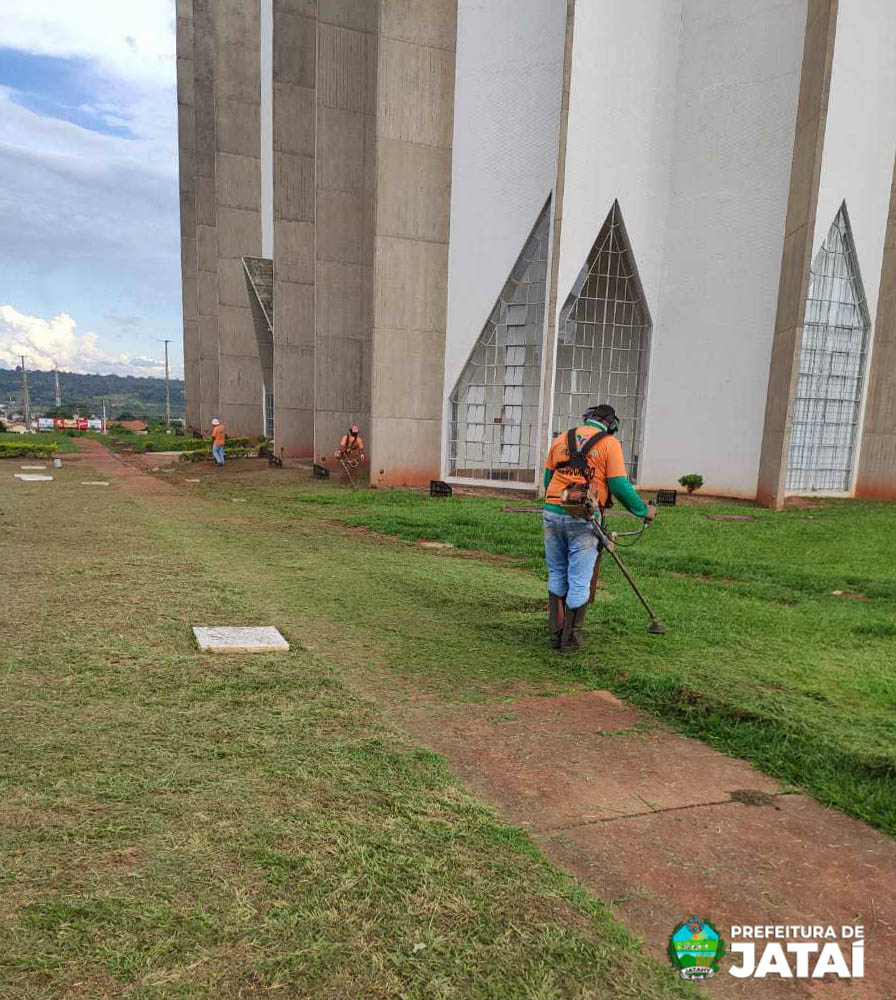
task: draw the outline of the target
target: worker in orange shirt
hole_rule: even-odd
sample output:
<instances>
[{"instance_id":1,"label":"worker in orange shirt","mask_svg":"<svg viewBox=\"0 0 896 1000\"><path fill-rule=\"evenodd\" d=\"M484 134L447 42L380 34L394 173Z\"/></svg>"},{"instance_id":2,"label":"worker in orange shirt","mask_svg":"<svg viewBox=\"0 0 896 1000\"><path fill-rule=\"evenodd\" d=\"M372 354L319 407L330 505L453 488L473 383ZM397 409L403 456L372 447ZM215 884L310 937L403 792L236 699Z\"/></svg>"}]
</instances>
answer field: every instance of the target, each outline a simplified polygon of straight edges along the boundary
<instances>
[{"instance_id":1,"label":"worker in orange shirt","mask_svg":"<svg viewBox=\"0 0 896 1000\"><path fill-rule=\"evenodd\" d=\"M358 425L352 425L341 440L335 456L348 465L355 466L365 459L363 439L360 434Z\"/></svg>"},{"instance_id":2,"label":"worker in orange shirt","mask_svg":"<svg viewBox=\"0 0 896 1000\"><path fill-rule=\"evenodd\" d=\"M619 426L614 408L606 403L588 409L583 418L583 424L557 436L548 453L544 475L545 501L543 516L545 555L548 571L549 609L549 627L552 647L563 652L575 652L582 647L581 631L589 600L591 579L599 552L599 542L590 522L591 512L605 508L613 497L634 515L652 520L657 509L645 504L628 480L622 447L615 436Z\"/></svg>"},{"instance_id":3,"label":"worker in orange shirt","mask_svg":"<svg viewBox=\"0 0 896 1000\"><path fill-rule=\"evenodd\" d=\"M226 434L224 426L218 418L213 418L212 423L212 453L216 466L223 467L225 463L225 450Z\"/></svg>"}]
</instances>

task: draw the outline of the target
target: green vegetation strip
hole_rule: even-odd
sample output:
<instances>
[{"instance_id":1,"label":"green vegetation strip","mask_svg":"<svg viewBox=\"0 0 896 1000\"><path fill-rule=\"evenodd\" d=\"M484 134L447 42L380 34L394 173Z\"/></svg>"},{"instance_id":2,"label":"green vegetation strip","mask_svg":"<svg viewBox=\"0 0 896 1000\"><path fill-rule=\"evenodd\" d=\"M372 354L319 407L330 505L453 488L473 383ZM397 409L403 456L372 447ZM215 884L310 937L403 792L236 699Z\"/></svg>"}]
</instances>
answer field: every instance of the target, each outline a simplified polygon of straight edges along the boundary
<instances>
[{"instance_id":1,"label":"green vegetation strip","mask_svg":"<svg viewBox=\"0 0 896 1000\"><path fill-rule=\"evenodd\" d=\"M536 580L520 573L524 595L513 597L511 573L476 561L447 560L443 576L416 553L383 546L382 553L309 517L279 510L266 492L228 483L149 507L121 490L107 491L101 515L81 510L81 471L62 470L52 494L27 494L0 480L0 538L5 558L4 614L0 620L0 857L0 994L23 1000L54 997L217 998L253 995L488 1000L691 997L670 968L650 961L607 911L545 862L525 838L463 792L435 756L409 745L343 683L342 670L426 670L456 653L485 677L517 671L513 626L540 588ZM200 655L189 640L189 624L279 624L294 645L290 654L222 657ZM522 671L550 676L529 654ZM226 491L253 499L235 511ZM496 644L496 663L484 656Z\"/></svg>"},{"instance_id":2,"label":"green vegetation strip","mask_svg":"<svg viewBox=\"0 0 896 1000\"><path fill-rule=\"evenodd\" d=\"M614 566L606 561L600 599L590 614L587 651L572 659L551 658L545 650L545 617L539 605L513 617L513 635L500 630L516 603L496 589L492 601L505 602L506 615L499 614L469 627L489 630L505 644L487 658L498 675L503 657L512 654L521 676L526 674L533 650L558 675L606 687L725 752L751 760L762 769L890 833L896 835L896 615L896 504L827 500L819 505L777 513L742 504L701 504L662 510L638 546L620 553L669 628L665 637L647 636L643 612ZM411 491L366 491L355 494L322 484L298 493L258 491L257 503L302 519L314 516L412 542L429 539L516 560L519 566L544 580L540 517L502 513L508 501L474 498L433 499ZM751 522L709 521L707 513L745 514L755 517ZM461 655L442 668L462 677L467 673ZM620 515L622 530L634 522Z\"/></svg>"},{"instance_id":3,"label":"green vegetation strip","mask_svg":"<svg viewBox=\"0 0 896 1000\"><path fill-rule=\"evenodd\" d=\"M63 433L53 432L40 432L20 434L10 432L0 434L0 457L43 457L50 456L55 453L62 454L76 452L76 447L72 439Z\"/></svg>"}]
</instances>

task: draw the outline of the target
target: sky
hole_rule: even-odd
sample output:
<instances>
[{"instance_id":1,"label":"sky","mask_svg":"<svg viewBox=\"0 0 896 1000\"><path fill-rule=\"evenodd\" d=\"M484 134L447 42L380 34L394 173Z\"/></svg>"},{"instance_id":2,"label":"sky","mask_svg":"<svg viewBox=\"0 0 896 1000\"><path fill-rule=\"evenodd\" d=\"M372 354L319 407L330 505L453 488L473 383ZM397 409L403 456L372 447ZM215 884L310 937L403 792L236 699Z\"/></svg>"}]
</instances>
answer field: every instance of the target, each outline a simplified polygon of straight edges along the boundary
<instances>
[{"instance_id":1,"label":"sky","mask_svg":"<svg viewBox=\"0 0 896 1000\"><path fill-rule=\"evenodd\" d=\"M91 0L87 2L31 0L0 5L0 367L15 368L24 353L28 368L161 376L164 338L170 339L171 374L182 375L182 336L177 155L177 122L174 0Z\"/></svg>"}]
</instances>

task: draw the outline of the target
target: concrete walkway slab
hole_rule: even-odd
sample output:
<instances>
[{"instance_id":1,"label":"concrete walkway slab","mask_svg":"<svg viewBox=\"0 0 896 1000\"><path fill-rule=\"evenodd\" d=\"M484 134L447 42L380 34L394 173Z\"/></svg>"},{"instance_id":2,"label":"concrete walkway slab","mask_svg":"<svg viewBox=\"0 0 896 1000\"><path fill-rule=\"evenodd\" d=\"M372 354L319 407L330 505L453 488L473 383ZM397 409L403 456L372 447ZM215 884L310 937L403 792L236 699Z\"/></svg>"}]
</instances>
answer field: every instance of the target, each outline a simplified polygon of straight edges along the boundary
<instances>
[{"instance_id":1,"label":"concrete walkway slab","mask_svg":"<svg viewBox=\"0 0 896 1000\"><path fill-rule=\"evenodd\" d=\"M602 691L578 691L566 694L481 704L447 704L429 695L397 703L382 692L414 739L443 754L472 791L496 806L504 817L525 828L551 861L572 872L644 940L650 953L663 962L672 928L694 913L714 922L730 945L731 925L863 925L866 934L865 979L734 978L726 970L741 960L723 959L721 973L699 987L708 997L774 1000L896 1000L890 957L896 954L896 844L883 834L804 795L785 793L777 781L696 741L676 734L665 725Z\"/></svg>"},{"instance_id":2,"label":"concrete walkway slab","mask_svg":"<svg viewBox=\"0 0 896 1000\"><path fill-rule=\"evenodd\" d=\"M607 692L587 691L546 698L525 698L499 710L492 703L485 711L480 707L440 726L439 744L476 791L492 801L499 801L506 815L521 826L540 831L558 830L564 826L732 800L732 794L747 790L773 796L781 790L778 782L752 769L747 763L720 755L697 740L684 738L654 723Z\"/></svg>"},{"instance_id":3,"label":"concrete walkway slab","mask_svg":"<svg viewBox=\"0 0 896 1000\"><path fill-rule=\"evenodd\" d=\"M671 929L692 911L713 922L723 931L733 925L863 925L865 936L865 979L841 980L827 976L821 981L773 978L736 980L727 973L707 985L710 996L861 998L880 1000L896 996L891 965L896 950L896 844L874 830L803 795L781 795L760 806L734 802L618 819L571 828L539 842L554 862L574 872L599 898L615 902L615 910L658 958L664 955Z\"/></svg>"},{"instance_id":4,"label":"concrete walkway slab","mask_svg":"<svg viewBox=\"0 0 896 1000\"><path fill-rule=\"evenodd\" d=\"M80 485L106 487L111 484L107 481L82 481Z\"/></svg>"},{"instance_id":5,"label":"concrete walkway slab","mask_svg":"<svg viewBox=\"0 0 896 1000\"><path fill-rule=\"evenodd\" d=\"M34 473L17 473L19 474L14 474L17 479L27 482L39 482L52 481L54 476Z\"/></svg>"},{"instance_id":6,"label":"concrete walkway slab","mask_svg":"<svg viewBox=\"0 0 896 1000\"><path fill-rule=\"evenodd\" d=\"M193 627L193 632L201 651L233 653L288 651L290 647L276 627L238 627L220 626L218 627Z\"/></svg>"},{"instance_id":7,"label":"concrete walkway slab","mask_svg":"<svg viewBox=\"0 0 896 1000\"><path fill-rule=\"evenodd\" d=\"M30 471L45 470L48 466L41 464L36 465L22 465L19 467L23 470Z\"/></svg>"}]
</instances>

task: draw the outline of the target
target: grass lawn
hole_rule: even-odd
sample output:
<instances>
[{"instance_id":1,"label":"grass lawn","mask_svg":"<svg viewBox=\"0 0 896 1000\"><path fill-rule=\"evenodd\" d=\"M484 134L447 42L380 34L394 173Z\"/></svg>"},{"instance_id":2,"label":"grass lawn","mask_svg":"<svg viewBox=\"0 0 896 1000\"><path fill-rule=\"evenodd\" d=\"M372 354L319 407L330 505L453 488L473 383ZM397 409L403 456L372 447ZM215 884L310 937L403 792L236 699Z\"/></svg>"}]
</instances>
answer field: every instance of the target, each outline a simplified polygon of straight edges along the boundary
<instances>
[{"instance_id":1,"label":"grass lawn","mask_svg":"<svg viewBox=\"0 0 896 1000\"><path fill-rule=\"evenodd\" d=\"M541 649L540 581L531 573L475 560L441 559L394 544L379 544L323 524L317 513L346 515L347 507L303 504L291 486L269 487L266 474L214 480L143 500L127 495L119 481L102 491L101 506L84 503L84 466L60 469L51 485L0 480L0 541L4 554L3 613L0 620L0 995L24 1000L64 997L222 998L263 995L310 998L410 998L422 1000L645 1000L695 995L668 967L651 961L599 903L546 863L525 838L464 792L436 757L411 745L344 682L349 669L386 677L404 672L462 685L525 677L556 685L559 668ZM189 636L190 624L274 623L294 642L290 654L216 657L196 653ZM636 658L627 603L620 597L616 640ZM357 517L395 510L388 497L379 497ZM453 508L474 521L490 508ZM530 533L535 526L518 519L513 532Z\"/></svg>"},{"instance_id":2,"label":"grass lawn","mask_svg":"<svg viewBox=\"0 0 896 1000\"><path fill-rule=\"evenodd\" d=\"M0 434L0 442L48 444L54 443L58 446L56 454L72 453L77 450L73 439L64 433L52 431L21 434L8 432Z\"/></svg>"},{"instance_id":3,"label":"grass lawn","mask_svg":"<svg viewBox=\"0 0 896 1000\"><path fill-rule=\"evenodd\" d=\"M620 553L669 629L664 637L646 635L644 612L609 559L603 570L603 588L587 629L589 649L577 657L550 660L556 674L610 689L723 751L749 759L766 771L892 834L896 829L896 504L834 500L778 513L739 503L690 505L663 509L638 546ZM480 634L486 630L515 648L514 671L521 676L543 670L546 626L540 604L524 596L543 593L544 568L539 515L503 513L501 508L521 501L478 498L431 499L420 492L347 491L325 483L299 489L245 488L240 494L267 516L336 521L409 541L431 539L514 559L528 572L519 574L514 596L492 595L468 625ZM447 666L443 655L418 659L420 672L441 671L463 685L472 671L461 651L454 651ZM437 575L420 594L438 591L449 561L443 558L432 570ZM505 668L497 650L487 661L496 678ZM709 520L717 514L750 515L750 522ZM444 596L450 603L464 600L463 591ZM224 496L234 487L221 483L216 490ZM470 590L469 575L456 584ZM620 514L622 527L635 524Z\"/></svg>"}]
</instances>

